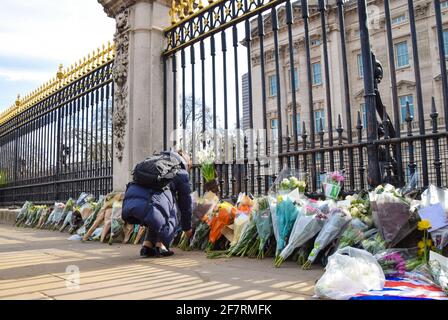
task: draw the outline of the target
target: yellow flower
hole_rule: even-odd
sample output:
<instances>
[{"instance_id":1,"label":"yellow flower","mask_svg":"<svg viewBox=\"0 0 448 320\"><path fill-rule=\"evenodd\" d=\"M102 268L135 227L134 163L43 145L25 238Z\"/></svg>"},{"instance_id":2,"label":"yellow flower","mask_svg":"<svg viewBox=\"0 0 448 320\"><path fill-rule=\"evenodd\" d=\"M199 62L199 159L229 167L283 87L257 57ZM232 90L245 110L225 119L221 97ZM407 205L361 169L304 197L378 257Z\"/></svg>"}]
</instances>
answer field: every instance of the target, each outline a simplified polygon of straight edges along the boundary
<instances>
[{"instance_id":1,"label":"yellow flower","mask_svg":"<svg viewBox=\"0 0 448 320\"><path fill-rule=\"evenodd\" d=\"M433 240L429 239L427 241L427 247L431 247L432 245L432 241Z\"/></svg>"},{"instance_id":2,"label":"yellow flower","mask_svg":"<svg viewBox=\"0 0 448 320\"><path fill-rule=\"evenodd\" d=\"M432 245L431 250L435 252L436 251L436 247L434 245L433 247Z\"/></svg>"},{"instance_id":3,"label":"yellow flower","mask_svg":"<svg viewBox=\"0 0 448 320\"><path fill-rule=\"evenodd\" d=\"M420 248L419 250L418 248L418 256L422 256L424 252L424 249Z\"/></svg>"},{"instance_id":4,"label":"yellow flower","mask_svg":"<svg viewBox=\"0 0 448 320\"><path fill-rule=\"evenodd\" d=\"M277 198L277 202L280 203L283 201L283 198L280 194Z\"/></svg>"},{"instance_id":5,"label":"yellow flower","mask_svg":"<svg viewBox=\"0 0 448 320\"><path fill-rule=\"evenodd\" d=\"M424 241L419 241L418 244L418 248L420 249L424 249L425 246Z\"/></svg>"},{"instance_id":6,"label":"yellow flower","mask_svg":"<svg viewBox=\"0 0 448 320\"><path fill-rule=\"evenodd\" d=\"M418 221L418 230L422 231L427 230L430 228L431 228L431 224L430 224L429 220L425 220L427 219L423 220L422 219L419 223Z\"/></svg>"}]
</instances>

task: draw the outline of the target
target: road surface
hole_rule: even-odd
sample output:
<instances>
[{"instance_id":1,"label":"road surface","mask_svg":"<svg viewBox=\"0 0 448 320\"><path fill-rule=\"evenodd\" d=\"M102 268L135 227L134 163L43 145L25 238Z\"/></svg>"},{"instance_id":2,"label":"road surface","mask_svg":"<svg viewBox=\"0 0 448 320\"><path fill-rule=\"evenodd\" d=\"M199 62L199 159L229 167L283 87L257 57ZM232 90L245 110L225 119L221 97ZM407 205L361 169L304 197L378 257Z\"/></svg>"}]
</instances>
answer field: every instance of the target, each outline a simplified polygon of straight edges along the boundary
<instances>
[{"instance_id":1,"label":"road surface","mask_svg":"<svg viewBox=\"0 0 448 320\"><path fill-rule=\"evenodd\" d=\"M319 266L305 272L292 262L287 262L279 269L274 268L272 258L256 260L246 258L206 259L204 252L185 252L175 249L176 254L172 257L144 259L138 258L139 246L115 244L111 246L95 242L67 241L68 235L52 231L17 228L0 224L0 299L54 299L58 300L97 299L246 299L254 300L273 299L312 299L315 281L322 275L323 271Z\"/></svg>"}]
</instances>

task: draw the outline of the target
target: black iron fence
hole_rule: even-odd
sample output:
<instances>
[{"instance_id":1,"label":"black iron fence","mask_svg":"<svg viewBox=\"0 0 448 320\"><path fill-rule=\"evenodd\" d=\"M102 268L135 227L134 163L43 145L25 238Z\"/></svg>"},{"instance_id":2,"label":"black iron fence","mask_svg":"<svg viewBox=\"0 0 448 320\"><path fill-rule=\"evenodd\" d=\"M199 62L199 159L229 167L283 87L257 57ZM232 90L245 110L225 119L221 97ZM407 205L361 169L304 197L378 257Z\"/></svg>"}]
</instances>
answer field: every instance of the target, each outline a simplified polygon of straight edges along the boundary
<instances>
[{"instance_id":1,"label":"black iron fence","mask_svg":"<svg viewBox=\"0 0 448 320\"><path fill-rule=\"evenodd\" d=\"M431 184L447 187L448 91L445 59L448 55L448 1L427 1L410 0L386 1L353 0L349 1L234 0L214 1L204 8L194 3L190 6L174 0L172 11L173 25L166 30L168 46L163 56L165 72L164 139L165 147L183 148L190 152L196 165L192 174L193 189L202 190L204 182L200 173L197 154L201 149L210 148L216 155L218 179L223 197L235 196L241 191L261 194L267 191L282 167L287 166L308 174L308 193L320 194L320 180L323 173L339 170L345 171L345 192L350 193L386 182L402 187L414 173L418 173L418 187L422 189ZM169 137L169 128L177 132Z\"/></svg>"},{"instance_id":2,"label":"black iron fence","mask_svg":"<svg viewBox=\"0 0 448 320\"><path fill-rule=\"evenodd\" d=\"M99 54L68 70L65 74L60 70L58 77L35 93L17 102L17 108L21 108L24 102L30 105L23 110L0 125L0 171L2 175L0 190L0 205L22 204L26 200L42 203L64 200L78 195L82 192L89 192L95 195L106 194L112 190L112 127L113 99L112 62L103 61L111 56L110 51L107 56Z\"/></svg>"}]
</instances>

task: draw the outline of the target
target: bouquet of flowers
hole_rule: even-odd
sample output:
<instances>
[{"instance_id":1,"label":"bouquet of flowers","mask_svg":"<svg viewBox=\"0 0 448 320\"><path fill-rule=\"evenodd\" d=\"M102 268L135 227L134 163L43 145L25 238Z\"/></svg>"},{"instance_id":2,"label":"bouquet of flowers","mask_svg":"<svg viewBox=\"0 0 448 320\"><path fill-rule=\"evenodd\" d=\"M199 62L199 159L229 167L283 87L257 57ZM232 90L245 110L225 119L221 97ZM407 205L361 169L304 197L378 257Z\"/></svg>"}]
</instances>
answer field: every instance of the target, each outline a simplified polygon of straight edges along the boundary
<instances>
[{"instance_id":1,"label":"bouquet of flowers","mask_svg":"<svg viewBox=\"0 0 448 320\"><path fill-rule=\"evenodd\" d=\"M37 206L33 206L29 209L28 214L26 220L24 223L24 227L32 227L32 225L35 220L37 216L38 210L39 212L39 207Z\"/></svg>"},{"instance_id":2,"label":"bouquet of flowers","mask_svg":"<svg viewBox=\"0 0 448 320\"><path fill-rule=\"evenodd\" d=\"M227 257L234 256L245 256L253 244L257 237L257 230L255 221L252 217L247 225L244 228L242 232L241 236L236 244L230 247L227 253Z\"/></svg>"},{"instance_id":3,"label":"bouquet of flowers","mask_svg":"<svg viewBox=\"0 0 448 320\"><path fill-rule=\"evenodd\" d=\"M309 268L316 258L320 251L327 247L331 242L344 232L345 229L348 225L351 219L350 213L343 209L339 208L335 208L330 211L329 217L322 229L317 237L314 242L314 246L311 252L308 257L307 262L303 266L304 270L305 269Z\"/></svg>"},{"instance_id":4,"label":"bouquet of flowers","mask_svg":"<svg viewBox=\"0 0 448 320\"><path fill-rule=\"evenodd\" d=\"M262 198L258 200L258 210L254 213L253 218L257 229L257 233L258 251L257 256L259 259L263 259L265 255L265 248L267 243L273 234L273 229L271 216L269 207L269 203L267 198Z\"/></svg>"},{"instance_id":5,"label":"bouquet of flowers","mask_svg":"<svg viewBox=\"0 0 448 320\"><path fill-rule=\"evenodd\" d=\"M117 201L113 203L111 218L110 236L109 241L109 245L112 245L113 240L122 234L123 230L124 221L122 219L122 206L123 202L121 201Z\"/></svg>"},{"instance_id":6,"label":"bouquet of flowers","mask_svg":"<svg viewBox=\"0 0 448 320\"><path fill-rule=\"evenodd\" d=\"M52 228L56 224L58 220L59 222L63 214L65 208L65 204L63 203L55 203L54 208L49 217L48 218L47 222L44 224L44 228Z\"/></svg>"},{"instance_id":7,"label":"bouquet of flowers","mask_svg":"<svg viewBox=\"0 0 448 320\"><path fill-rule=\"evenodd\" d=\"M301 172L295 171L297 170L290 168L286 167L281 170L269 191L270 194L285 194L289 193L293 190L298 189L299 192L303 193L306 189L306 183L307 175Z\"/></svg>"},{"instance_id":8,"label":"bouquet of flowers","mask_svg":"<svg viewBox=\"0 0 448 320\"><path fill-rule=\"evenodd\" d=\"M237 214L241 213L250 214L254 205L254 200L249 196L244 193L240 193L238 197L237 204Z\"/></svg>"},{"instance_id":9,"label":"bouquet of flowers","mask_svg":"<svg viewBox=\"0 0 448 320\"><path fill-rule=\"evenodd\" d=\"M369 193L372 214L375 225L378 229L380 234L387 244L392 247L403 239L416 228L416 223L412 222L410 211L410 201L406 199L391 185L378 186L374 191Z\"/></svg>"},{"instance_id":10,"label":"bouquet of flowers","mask_svg":"<svg viewBox=\"0 0 448 320\"><path fill-rule=\"evenodd\" d=\"M277 204L275 214L272 214L273 218L273 223L277 226L273 228L277 244L276 255L278 255L285 247L289 236L294 226L298 216L299 210L289 198L284 199L280 198Z\"/></svg>"},{"instance_id":11,"label":"bouquet of flowers","mask_svg":"<svg viewBox=\"0 0 448 320\"><path fill-rule=\"evenodd\" d=\"M79 197L75 204L76 207L82 207L84 204L95 201L94 200L94 196L91 194L90 194L83 192Z\"/></svg>"},{"instance_id":12,"label":"bouquet of flowers","mask_svg":"<svg viewBox=\"0 0 448 320\"><path fill-rule=\"evenodd\" d=\"M36 228L41 229L44 224L48 218L50 210L49 208L45 207L42 212L39 218L39 220L36 226Z\"/></svg>"},{"instance_id":13,"label":"bouquet of flowers","mask_svg":"<svg viewBox=\"0 0 448 320\"><path fill-rule=\"evenodd\" d=\"M362 248L363 248L367 251L375 255L375 254L386 249L386 244L379 233L377 232L369 238L362 241L361 244Z\"/></svg>"},{"instance_id":14,"label":"bouquet of flowers","mask_svg":"<svg viewBox=\"0 0 448 320\"><path fill-rule=\"evenodd\" d=\"M236 213L236 208L228 202L224 202L218 205L218 211L211 216L210 223L209 244L208 248L211 249L218 239L222 236L222 232L223 228L230 224L234 221Z\"/></svg>"},{"instance_id":15,"label":"bouquet of flowers","mask_svg":"<svg viewBox=\"0 0 448 320\"><path fill-rule=\"evenodd\" d=\"M73 209L75 202L72 198L70 198L65 205L64 209L61 214L54 217L53 231L54 229L55 231L58 227L60 228L65 221L65 219L73 210Z\"/></svg>"},{"instance_id":16,"label":"bouquet of flowers","mask_svg":"<svg viewBox=\"0 0 448 320\"><path fill-rule=\"evenodd\" d=\"M27 219L29 210L33 207L32 203L28 201L26 201L19 212L16 218L15 222L15 226L18 227Z\"/></svg>"},{"instance_id":17,"label":"bouquet of flowers","mask_svg":"<svg viewBox=\"0 0 448 320\"><path fill-rule=\"evenodd\" d=\"M348 209L352 218L357 218L370 227L373 226L373 220L371 216L370 203L369 199L364 199L358 195L354 195L352 196L348 196L347 195L346 200L350 201L350 205L349 205Z\"/></svg>"},{"instance_id":18,"label":"bouquet of flowers","mask_svg":"<svg viewBox=\"0 0 448 320\"><path fill-rule=\"evenodd\" d=\"M205 215L202 221L198 224L196 228L193 236L190 242L189 248L192 250L204 250L208 243L208 239L210 231L210 227L208 221L208 215Z\"/></svg>"},{"instance_id":19,"label":"bouquet of flowers","mask_svg":"<svg viewBox=\"0 0 448 320\"><path fill-rule=\"evenodd\" d=\"M105 198L103 198L97 203L93 203L94 209L87 218L84 219L84 224L79 230L78 228L77 234L83 236L91 227L94 223L96 219L98 214L102 208L104 204ZM83 210L81 213L82 214Z\"/></svg>"},{"instance_id":20,"label":"bouquet of flowers","mask_svg":"<svg viewBox=\"0 0 448 320\"><path fill-rule=\"evenodd\" d=\"M334 199L334 200L338 199L339 194L341 190L343 182L344 182L344 176L342 172L337 171L326 174L323 178L322 181L322 185L324 193L327 198Z\"/></svg>"},{"instance_id":21,"label":"bouquet of flowers","mask_svg":"<svg viewBox=\"0 0 448 320\"><path fill-rule=\"evenodd\" d=\"M200 166L201 174L205 181L204 190L213 192L213 193L217 194L219 190L219 186L217 180L217 174L215 168L215 156L213 151L204 149L198 152L198 159Z\"/></svg>"},{"instance_id":22,"label":"bouquet of flowers","mask_svg":"<svg viewBox=\"0 0 448 320\"><path fill-rule=\"evenodd\" d=\"M361 243L365 239L373 235L368 233L368 226L360 220L356 218L351 220L347 228L342 235L339 242L338 249L341 249L345 247L354 247ZM377 232L374 229L372 233Z\"/></svg>"},{"instance_id":23,"label":"bouquet of flowers","mask_svg":"<svg viewBox=\"0 0 448 320\"><path fill-rule=\"evenodd\" d=\"M422 264L421 260L417 258L417 249L416 248L412 249L391 249L382 251L376 254L375 257L382 268L385 275L395 277L400 277L404 276L406 272L410 272Z\"/></svg>"},{"instance_id":24,"label":"bouquet of flowers","mask_svg":"<svg viewBox=\"0 0 448 320\"><path fill-rule=\"evenodd\" d=\"M288 244L275 259L274 264L276 267L280 267L283 262L290 256L295 249L301 246L314 237L322 228L327 218L327 216L323 214L314 214L314 213L310 215L302 213L303 214L298 215L295 222L292 230L290 234Z\"/></svg>"}]
</instances>

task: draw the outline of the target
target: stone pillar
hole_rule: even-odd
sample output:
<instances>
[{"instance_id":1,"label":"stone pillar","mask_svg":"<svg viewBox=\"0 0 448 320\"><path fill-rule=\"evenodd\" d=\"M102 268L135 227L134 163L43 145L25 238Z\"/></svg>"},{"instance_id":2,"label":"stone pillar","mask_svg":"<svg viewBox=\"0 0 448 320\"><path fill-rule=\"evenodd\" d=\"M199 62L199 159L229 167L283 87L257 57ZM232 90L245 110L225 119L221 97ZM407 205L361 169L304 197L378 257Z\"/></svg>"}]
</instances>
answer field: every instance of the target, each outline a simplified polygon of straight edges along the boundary
<instances>
[{"instance_id":1,"label":"stone pillar","mask_svg":"<svg viewBox=\"0 0 448 320\"><path fill-rule=\"evenodd\" d=\"M131 180L131 172L135 165L156 151L161 151L163 147L163 72L162 53L165 47L165 41L163 29L170 26L169 1L165 0L98 0L105 10L109 17L115 18L117 29L114 39L116 48L116 57L114 65L113 76L115 84L114 111L114 144L113 185L114 191L124 191L126 184Z\"/></svg>"}]
</instances>

